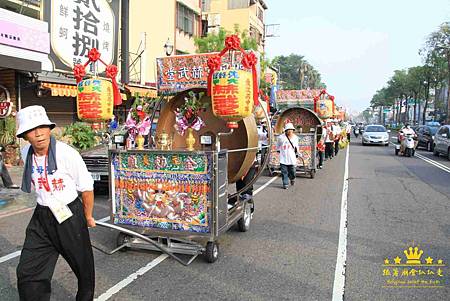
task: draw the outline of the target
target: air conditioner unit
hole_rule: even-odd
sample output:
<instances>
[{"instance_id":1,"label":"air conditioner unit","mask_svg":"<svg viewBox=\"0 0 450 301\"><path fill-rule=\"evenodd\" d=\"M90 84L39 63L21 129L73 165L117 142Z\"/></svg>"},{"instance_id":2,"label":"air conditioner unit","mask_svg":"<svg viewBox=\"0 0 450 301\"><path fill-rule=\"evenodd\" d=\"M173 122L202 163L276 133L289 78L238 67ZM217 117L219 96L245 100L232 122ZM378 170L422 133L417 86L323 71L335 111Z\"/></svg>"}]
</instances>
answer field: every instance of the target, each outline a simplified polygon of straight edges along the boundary
<instances>
[{"instance_id":1,"label":"air conditioner unit","mask_svg":"<svg viewBox=\"0 0 450 301\"><path fill-rule=\"evenodd\" d=\"M221 24L221 15L219 14L209 14L208 17L208 27L211 29L219 28Z\"/></svg>"}]
</instances>

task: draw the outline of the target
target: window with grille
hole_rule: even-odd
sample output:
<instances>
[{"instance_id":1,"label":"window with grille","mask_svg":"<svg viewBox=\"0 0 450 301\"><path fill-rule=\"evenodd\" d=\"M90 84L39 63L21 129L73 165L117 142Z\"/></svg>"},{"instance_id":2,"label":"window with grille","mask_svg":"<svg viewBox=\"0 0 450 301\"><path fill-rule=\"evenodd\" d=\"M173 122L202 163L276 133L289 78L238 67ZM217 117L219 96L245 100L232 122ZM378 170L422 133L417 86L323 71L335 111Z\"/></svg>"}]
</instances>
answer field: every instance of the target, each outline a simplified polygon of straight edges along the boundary
<instances>
[{"instance_id":1,"label":"window with grille","mask_svg":"<svg viewBox=\"0 0 450 301\"><path fill-rule=\"evenodd\" d=\"M228 9L235 9L248 8L249 6L249 0L228 0Z\"/></svg>"},{"instance_id":2,"label":"window with grille","mask_svg":"<svg viewBox=\"0 0 450 301\"><path fill-rule=\"evenodd\" d=\"M211 8L211 0L202 0L202 11L205 12L209 12Z\"/></svg>"},{"instance_id":3,"label":"window with grille","mask_svg":"<svg viewBox=\"0 0 450 301\"><path fill-rule=\"evenodd\" d=\"M177 3L177 28L183 31L188 34L193 35L196 33L196 22L197 16L195 12L181 3Z\"/></svg>"}]
</instances>

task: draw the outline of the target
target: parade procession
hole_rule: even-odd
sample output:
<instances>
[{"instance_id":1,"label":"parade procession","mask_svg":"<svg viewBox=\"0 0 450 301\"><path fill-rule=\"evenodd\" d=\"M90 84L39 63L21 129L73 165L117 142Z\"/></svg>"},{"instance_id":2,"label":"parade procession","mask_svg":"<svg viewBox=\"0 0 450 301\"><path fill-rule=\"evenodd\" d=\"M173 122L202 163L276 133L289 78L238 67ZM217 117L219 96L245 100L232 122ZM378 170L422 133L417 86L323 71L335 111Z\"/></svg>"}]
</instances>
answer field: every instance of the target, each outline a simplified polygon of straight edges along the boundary
<instances>
[{"instance_id":1,"label":"parade procession","mask_svg":"<svg viewBox=\"0 0 450 301\"><path fill-rule=\"evenodd\" d=\"M448 300L449 292L448 264L450 245L448 237L450 153L448 115L449 22L422 19L425 32L416 33L422 44L418 55L425 65L398 70L406 64L417 64L414 55L396 65L384 57L384 37L400 37L396 27L385 28L354 3L345 11L330 0L324 5L267 0L32 0L4 0L0 4L0 171L3 185L0 190L0 300L270 300ZM355 20L350 21L349 13L367 16L367 29ZM372 10L377 12L391 4L384 0ZM412 14L421 5L409 3ZM395 70L391 78L382 68ZM449 6L441 12L446 19Z\"/></svg>"}]
</instances>

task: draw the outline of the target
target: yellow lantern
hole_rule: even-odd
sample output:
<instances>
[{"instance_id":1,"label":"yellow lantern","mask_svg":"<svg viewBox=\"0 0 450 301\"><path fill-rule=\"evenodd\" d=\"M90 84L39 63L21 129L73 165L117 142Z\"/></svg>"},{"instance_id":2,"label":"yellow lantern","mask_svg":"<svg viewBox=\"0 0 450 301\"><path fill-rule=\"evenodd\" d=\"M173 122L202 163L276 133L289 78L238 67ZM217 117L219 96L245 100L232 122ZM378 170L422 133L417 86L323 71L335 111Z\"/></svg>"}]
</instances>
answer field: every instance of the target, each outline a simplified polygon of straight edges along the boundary
<instances>
[{"instance_id":1,"label":"yellow lantern","mask_svg":"<svg viewBox=\"0 0 450 301\"><path fill-rule=\"evenodd\" d=\"M213 78L211 87L212 89L211 95L212 99L212 108L214 115L227 121L227 128L237 128L238 126L237 122L252 114L254 104L253 97L253 90L252 73L243 70L231 69L213 72Z\"/></svg>"},{"instance_id":2,"label":"yellow lantern","mask_svg":"<svg viewBox=\"0 0 450 301\"><path fill-rule=\"evenodd\" d=\"M77 88L77 111L79 119L86 121L99 121L111 119L113 115L113 92L112 83L106 80L95 78L79 81Z\"/></svg>"}]
</instances>

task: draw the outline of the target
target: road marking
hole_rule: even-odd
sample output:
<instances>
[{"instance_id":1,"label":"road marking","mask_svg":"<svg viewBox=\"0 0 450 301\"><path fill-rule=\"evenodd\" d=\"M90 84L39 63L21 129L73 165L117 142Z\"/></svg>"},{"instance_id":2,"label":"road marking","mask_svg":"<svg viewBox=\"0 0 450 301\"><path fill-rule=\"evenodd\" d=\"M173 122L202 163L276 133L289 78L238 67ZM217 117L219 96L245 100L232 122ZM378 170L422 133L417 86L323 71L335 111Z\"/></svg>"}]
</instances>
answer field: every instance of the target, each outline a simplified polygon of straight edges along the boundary
<instances>
[{"instance_id":1,"label":"road marking","mask_svg":"<svg viewBox=\"0 0 450 301\"><path fill-rule=\"evenodd\" d=\"M8 217L14 215L23 213L34 210L34 207L30 208L24 208L15 210L4 214L0 214L0 219L6 217Z\"/></svg>"},{"instance_id":2,"label":"road marking","mask_svg":"<svg viewBox=\"0 0 450 301\"><path fill-rule=\"evenodd\" d=\"M138 277L143 275L150 270L168 258L168 255L163 254L158 257L149 263L144 267L131 274L126 278L121 281L109 289L103 294L98 297L95 301L103 301L107 300L138 278ZM254 191L253 195L257 194L264 189L278 178L278 176L275 176L258 189Z\"/></svg>"},{"instance_id":3,"label":"road marking","mask_svg":"<svg viewBox=\"0 0 450 301\"><path fill-rule=\"evenodd\" d=\"M0 263L2 263L14 258L20 256L21 252L21 250L14 252L9 254L2 257L0 257Z\"/></svg>"},{"instance_id":4,"label":"road marking","mask_svg":"<svg viewBox=\"0 0 450 301\"><path fill-rule=\"evenodd\" d=\"M103 218L102 218L97 221L101 222L105 222L110 220L110 216L108 216Z\"/></svg>"},{"instance_id":5,"label":"road marking","mask_svg":"<svg viewBox=\"0 0 450 301\"><path fill-rule=\"evenodd\" d=\"M436 167L440 168L440 169L449 173L450 173L450 168L442 164L424 156L420 154L416 153L416 157L417 157L422 160Z\"/></svg>"},{"instance_id":6,"label":"road marking","mask_svg":"<svg viewBox=\"0 0 450 301\"><path fill-rule=\"evenodd\" d=\"M339 240L335 273L333 289L332 301L340 301L344 300L345 282L346 265L347 233L347 208L348 186L348 173L349 151L349 147L347 147L343 187L342 191L340 223Z\"/></svg>"},{"instance_id":7,"label":"road marking","mask_svg":"<svg viewBox=\"0 0 450 301\"><path fill-rule=\"evenodd\" d=\"M134 281L135 280L140 276L144 275L145 273L149 271L167 258L168 258L168 254L161 254L160 256L150 262L145 266L141 268L124 279L109 289L104 293L94 300L100 301L104 301L107 300Z\"/></svg>"},{"instance_id":8,"label":"road marking","mask_svg":"<svg viewBox=\"0 0 450 301\"><path fill-rule=\"evenodd\" d=\"M260 187L254 191L254 195L255 195L260 192L260 191L264 189L278 178L278 176L276 176L274 177L263 185L263 186Z\"/></svg>"},{"instance_id":9,"label":"road marking","mask_svg":"<svg viewBox=\"0 0 450 301\"><path fill-rule=\"evenodd\" d=\"M18 251L14 252L6 255L2 257L0 257L0 264L7 261L15 258L21 255L21 250ZM104 222L105 222L111 219L110 218L109 216L102 218L97 221Z\"/></svg>"},{"instance_id":10,"label":"road marking","mask_svg":"<svg viewBox=\"0 0 450 301\"><path fill-rule=\"evenodd\" d=\"M422 155L416 152L418 151L416 149L415 156L418 158L436 167L440 168L440 169L449 173L450 173L450 167L447 166L434 160ZM392 145L394 146L398 145L396 144L391 142Z\"/></svg>"}]
</instances>

